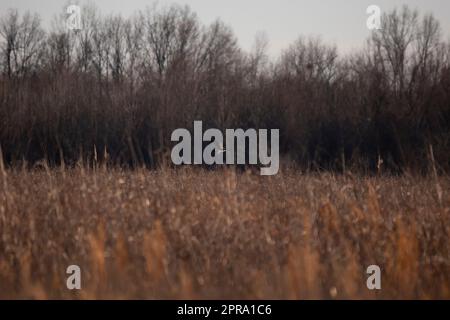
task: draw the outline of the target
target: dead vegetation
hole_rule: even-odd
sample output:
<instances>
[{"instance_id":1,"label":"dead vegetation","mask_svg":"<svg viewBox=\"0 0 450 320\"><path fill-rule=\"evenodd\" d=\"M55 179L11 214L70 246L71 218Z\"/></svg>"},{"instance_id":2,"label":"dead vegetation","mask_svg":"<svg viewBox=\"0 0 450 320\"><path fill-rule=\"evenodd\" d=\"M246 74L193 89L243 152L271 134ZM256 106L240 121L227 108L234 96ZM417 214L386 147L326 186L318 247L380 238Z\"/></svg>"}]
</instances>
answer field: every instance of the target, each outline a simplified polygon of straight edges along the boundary
<instances>
[{"instance_id":1,"label":"dead vegetation","mask_svg":"<svg viewBox=\"0 0 450 320\"><path fill-rule=\"evenodd\" d=\"M277 176L266 177L230 169L211 171L193 168L149 170L91 169L80 167L69 169L43 169L32 170L9 169L0 174L0 298L77 299L110 298L284 298L288 299L319 298L367 299L401 298L424 299L450 299L450 205L448 176L435 177L403 176L358 177L350 175L302 173L286 169ZM80 265L82 272L82 291L69 291L66 287L66 267L72 264ZM376 292L366 289L366 268L372 264L380 265L382 272L382 290Z\"/></svg>"}]
</instances>

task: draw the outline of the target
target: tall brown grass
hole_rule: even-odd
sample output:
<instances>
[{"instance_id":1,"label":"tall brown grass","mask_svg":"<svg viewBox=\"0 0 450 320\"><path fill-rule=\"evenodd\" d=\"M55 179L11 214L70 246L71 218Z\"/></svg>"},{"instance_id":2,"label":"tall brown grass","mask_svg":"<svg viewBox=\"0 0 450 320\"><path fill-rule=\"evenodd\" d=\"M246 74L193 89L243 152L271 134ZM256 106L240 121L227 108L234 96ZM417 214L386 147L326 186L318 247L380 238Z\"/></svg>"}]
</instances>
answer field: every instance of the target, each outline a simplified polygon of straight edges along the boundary
<instances>
[{"instance_id":1,"label":"tall brown grass","mask_svg":"<svg viewBox=\"0 0 450 320\"><path fill-rule=\"evenodd\" d=\"M155 170L90 169L81 167L70 169L49 169L45 167L32 170L2 169L0 188L0 298L33 298L37 299L206 298L365 299L408 298L417 299L450 298L450 179L446 176L359 177L350 175L303 174L290 169L272 177L262 177L249 172L237 172L231 169L211 171L188 168ZM69 291L66 287L66 267L72 264L80 265L82 272L82 290ZM373 264L380 265L382 272L382 290L370 292L366 286L366 268ZM441 195L436 192L436 183L440 185Z\"/></svg>"}]
</instances>

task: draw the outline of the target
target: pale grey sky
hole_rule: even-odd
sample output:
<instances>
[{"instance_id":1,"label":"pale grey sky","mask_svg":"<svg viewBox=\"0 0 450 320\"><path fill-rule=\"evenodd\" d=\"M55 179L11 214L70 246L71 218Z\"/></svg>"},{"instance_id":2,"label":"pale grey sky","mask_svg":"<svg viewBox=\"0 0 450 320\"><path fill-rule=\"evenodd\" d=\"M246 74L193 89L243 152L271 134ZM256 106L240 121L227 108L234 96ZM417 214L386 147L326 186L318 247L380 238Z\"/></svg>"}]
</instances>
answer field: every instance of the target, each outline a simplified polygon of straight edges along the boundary
<instances>
[{"instance_id":1,"label":"pale grey sky","mask_svg":"<svg viewBox=\"0 0 450 320\"><path fill-rule=\"evenodd\" d=\"M232 27L242 47L247 50L251 48L256 34L261 31L265 31L269 41L269 51L272 56L277 55L300 35L320 35L325 41L336 44L341 51L347 52L354 48L361 48L370 31L366 27L367 14L365 9L372 4L378 5L384 11L388 11L395 7L399 7L405 4L417 9L422 13L432 12L441 23L443 33L446 38L450 36L450 0L444 0L158 0L159 5L176 3L189 5L203 23L207 24L218 18ZM9 8L17 8L22 12L26 10L39 13L47 26L56 13L60 13L68 0L0 0L0 14L5 12ZM104 14L113 13L120 13L124 16L128 16L140 9L152 5L153 0L73 0L72 3L81 3L94 2Z\"/></svg>"}]
</instances>

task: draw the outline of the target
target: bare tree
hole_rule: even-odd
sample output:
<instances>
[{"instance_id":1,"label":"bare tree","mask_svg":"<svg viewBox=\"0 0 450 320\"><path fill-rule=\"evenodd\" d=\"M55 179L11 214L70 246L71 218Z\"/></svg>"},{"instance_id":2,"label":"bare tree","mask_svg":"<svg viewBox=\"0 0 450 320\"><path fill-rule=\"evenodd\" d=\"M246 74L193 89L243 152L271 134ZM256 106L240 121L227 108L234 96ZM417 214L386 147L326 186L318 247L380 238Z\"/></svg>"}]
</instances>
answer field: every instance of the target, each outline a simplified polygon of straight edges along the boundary
<instances>
[{"instance_id":1,"label":"bare tree","mask_svg":"<svg viewBox=\"0 0 450 320\"><path fill-rule=\"evenodd\" d=\"M306 39L301 37L283 54L282 63L285 69L289 73L294 72L295 76L305 79L314 79L312 78L328 81L332 80L335 75L337 58L337 50L335 46L330 47L323 44L320 38L312 38Z\"/></svg>"},{"instance_id":2,"label":"bare tree","mask_svg":"<svg viewBox=\"0 0 450 320\"><path fill-rule=\"evenodd\" d=\"M32 15L28 12L23 15L21 20L17 10L10 10L8 14L0 20L0 34L2 38L2 54L5 60L6 72L10 78L13 75L22 75L39 66L41 57L43 53L42 46L45 34L40 25L40 18L36 15Z\"/></svg>"},{"instance_id":3,"label":"bare tree","mask_svg":"<svg viewBox=\"0 0 450 320\"><path fill-rule=\"evenodd\" d=\"M299 37L276 61L268 58L266 37L260 33L251 52L242 51L230 27L218 20L209 25L202 25L190 8L176 5L161 8L154 6L129 18L118 15L102 16L95 6L87 5L82 10L82 30L70 31L65 28L65 11L47 34L40 27L39 17L11 10L0 19L0 120L0 143L6 158L11 160L24 159L32 162L46 157L57 164L62 159L70 163L82 158L92 163L104 150L111 162L138 165L144 163L154 167L170 147L170 134L174 128L191 126L193 120L202 119L206 125L222 128L240 127L279 128L283 135L280 150L303 166L343 170L350 165L375 170L380 158L393 170L424 166L423 151L432 143L437 163L447 163L449 143L450 42L443 43L439 22L430 14L420 18L418 13L405 7L385 14L382 19L382 30L373 31L365 49L343 57L338 57L336 46L326 44L318 38Z\"/></svg>"},{"instance_id":4,"label":"bare tree","mask_svg":"<svg viewBox=\"0 0 450 320\"><path fill-rule=\"evenodd\" d=\"M381 29L373 32L371 41L375 51L378 56L380 62L383 63L383 69L387 72L391 79L391 84L397 95L401 95L404 91L407 80L407 69L410 65L411 61L409 58L413 43L416 39L417 35L417 25L418 15L417 11L413 11L406 6L404 6L399 13L396 9L389 13L385 14L382 18Z\"/></svg>"}]
</instances>

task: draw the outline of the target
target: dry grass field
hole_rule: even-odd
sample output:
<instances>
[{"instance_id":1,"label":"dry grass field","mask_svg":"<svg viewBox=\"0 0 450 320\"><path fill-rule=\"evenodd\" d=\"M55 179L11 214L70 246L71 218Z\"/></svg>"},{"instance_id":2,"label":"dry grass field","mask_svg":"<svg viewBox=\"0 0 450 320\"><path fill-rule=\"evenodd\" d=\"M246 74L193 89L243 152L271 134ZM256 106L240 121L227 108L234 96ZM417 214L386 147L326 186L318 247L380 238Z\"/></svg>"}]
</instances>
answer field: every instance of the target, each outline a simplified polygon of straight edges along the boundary
<instances>
[{"instance_id":1,"label":"dry grass field","mask_svg":"<svg viewBox=\"0 0 450 320\"><path fill-rule=\"evenodd\" d=\"M435 177L399 176L364 177L318 173L302 174L293 170L286 170L273 177L262 177L251 172L238 172L231 169L211 171L192 168L149 170L94 169L48 169L44 167L32 170L8 169L0 172L0 298L67 299L177 298L210 299L222 298L351 299L428 299L433 298L450 299L450 180L448 176ZM372 264L380 265L382 272L382 291L369 291L366 286L366 267ZM69 291L66 287L66 267L72 264L80 265L82 272L82 290Z\"/></svg>"}]
</instances>

